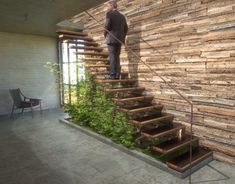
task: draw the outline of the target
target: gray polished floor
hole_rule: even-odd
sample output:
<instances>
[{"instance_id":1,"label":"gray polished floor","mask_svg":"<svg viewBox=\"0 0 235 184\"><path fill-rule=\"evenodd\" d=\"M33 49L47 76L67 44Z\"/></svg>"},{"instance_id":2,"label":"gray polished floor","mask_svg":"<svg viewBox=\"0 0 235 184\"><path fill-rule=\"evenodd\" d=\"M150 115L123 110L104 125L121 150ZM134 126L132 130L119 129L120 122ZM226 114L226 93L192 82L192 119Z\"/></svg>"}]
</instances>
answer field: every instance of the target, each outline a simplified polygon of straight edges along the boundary
<instances>
[{"instance_id":1,"label":"gray polished floor","mask_svg":"<svg viewBox=\"0 0 235 184\"><path fill-rule=\"evenodd\" d=\"M97 140L79 132L77 130L58 122L58 118L63 117L61 110L51 110L43 113L43 116L36 114L33 120L29 113L23 116L16 116L12 119L2 117L0 120L0 184L184 184L188 183L188 178L182 180L149 165L144 162L139 160ZM231 184L235 183L235 166L224 164L213 160L213 162L193 174L192 179L193 183L218 184Z\"/></svg>"}]
</instances>

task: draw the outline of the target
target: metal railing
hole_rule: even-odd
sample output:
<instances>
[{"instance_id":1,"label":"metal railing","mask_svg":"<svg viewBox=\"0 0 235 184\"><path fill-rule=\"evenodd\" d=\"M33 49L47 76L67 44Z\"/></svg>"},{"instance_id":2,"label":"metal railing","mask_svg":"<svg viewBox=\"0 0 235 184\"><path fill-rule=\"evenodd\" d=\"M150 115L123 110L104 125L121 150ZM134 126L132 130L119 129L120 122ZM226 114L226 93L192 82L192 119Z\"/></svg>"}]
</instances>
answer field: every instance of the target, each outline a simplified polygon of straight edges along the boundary
<instances>
[{"instance_id":1,"label":"metal railing","mask_svg":"<svg viewBox=\"0 0 235 184\"><path fill-rule=\"evenodd\" d=\"M160 75L148 64L134 51L130 48L129 48L127 44L124 43L115 36L108 30L92 15L87 11L84 12L96 22L103 27L104 30L108 32L108 34L114 38L117 41L121 44L125 46L126 50L130 52L142 62L153 74L157 76L167 85L174 91L184 100L190 105L190 166L189 183L191 184L192 165L192 136L193 118L194 113L193 110L193 102L191 101L177 90L174 86L169 83ZM157 50L157 49L150 44L145 40L142 38L139 39L141 40L150 46L152 49Z\"/></svg>"}]
</instances>

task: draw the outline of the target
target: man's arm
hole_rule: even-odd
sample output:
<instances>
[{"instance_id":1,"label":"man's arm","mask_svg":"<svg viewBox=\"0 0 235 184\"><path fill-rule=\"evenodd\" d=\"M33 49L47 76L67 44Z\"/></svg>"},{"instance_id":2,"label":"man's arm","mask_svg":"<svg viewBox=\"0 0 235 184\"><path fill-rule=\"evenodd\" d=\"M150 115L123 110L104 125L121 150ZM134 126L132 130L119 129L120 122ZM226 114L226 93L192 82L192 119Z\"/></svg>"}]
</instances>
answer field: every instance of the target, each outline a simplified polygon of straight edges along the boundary
<instances>
[{"instance_id":1,"label":"man's arm","mask_svg":"<svg viewBox=\"0 0 235 184\"><path fill-rule=\"evenodd\" d=\"M110 32L111 28L111 16L110 12L107 12L106 15L105 27L104 34L105 39L108 33L109 30Z\"/></svg>"}]
</instances>

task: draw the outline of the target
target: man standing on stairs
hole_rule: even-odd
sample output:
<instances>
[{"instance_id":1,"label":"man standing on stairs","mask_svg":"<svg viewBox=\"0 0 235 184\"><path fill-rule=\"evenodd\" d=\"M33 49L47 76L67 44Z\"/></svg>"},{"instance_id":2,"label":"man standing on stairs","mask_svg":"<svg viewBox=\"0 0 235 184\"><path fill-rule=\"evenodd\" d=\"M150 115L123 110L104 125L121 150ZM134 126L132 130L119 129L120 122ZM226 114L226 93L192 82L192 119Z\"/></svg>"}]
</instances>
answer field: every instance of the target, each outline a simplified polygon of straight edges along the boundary
<instances>
[{"instance_id":1,"label":"man standing on stairs","mask_svg":"<svg viewBox=\"0 0 235 184\"><path fill-rule=\"evenodd\" d=\"M108 0L110 1L106 2L107 9L105 25L105 29L104 34L108 48L109 53L110 71L110 79L119 79L120 77L120 57L121 47L122 43L125 43L125 39L128 31L128 28L126 20L124 16L117 9L117 4L116 0Z\"/></svg>"}]
</instances>

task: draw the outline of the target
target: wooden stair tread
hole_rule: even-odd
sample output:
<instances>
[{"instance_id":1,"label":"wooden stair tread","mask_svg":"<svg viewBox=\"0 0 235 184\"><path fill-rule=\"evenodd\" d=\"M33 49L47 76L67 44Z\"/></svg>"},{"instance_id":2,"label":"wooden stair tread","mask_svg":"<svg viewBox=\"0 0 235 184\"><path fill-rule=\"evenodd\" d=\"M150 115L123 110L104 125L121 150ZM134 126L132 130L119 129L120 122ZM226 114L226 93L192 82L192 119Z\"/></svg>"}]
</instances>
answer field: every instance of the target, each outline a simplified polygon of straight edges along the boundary
<instances>
[{"instance_id":1,"label":"wooden stair tread","mask_svg":"<svg viewBox=\"0 0 235 184\"><path fill-rule=\"evenodd\" d=\"M96 82L100 84L103 83L124 83L133 82L137 82L137 80L135 79L118 79L110 80L107 79L103 80L96 80Z\"/></svg>"},{"instance_id":2,"label":"wooden stair tread","mask_svg":"<svg viewBox=\"0 0 235 184\"><path fill-rule=\"evenodd\" d=\"M86 50L91 50L102 51L103 49L103 48L91 46L72 46L69 48L73 49L77 49Z\"/></svg>"},{"instance_id":3,"label":"wooden stair tread","mask_svg":"<svg viewBox=\"0 0 235 184\"><path fill-rule=\"evenodd\" d=\"M80 31L76 32L78 31L73 31L60 29L55 32L58 34L67 34L71 35L84 36L88 36L88 34L81 32L83 31Z\"/></svg>"},{"instance_id":4,"label":"wooden stair tread","mask_svg":"<svg viewBox=\"0 0 235 184\"><path fill-rule=\"evenodd\" d=\"M173 124L173 128L172 126L164 126L149 130L142 131L141 134L143 136L147 138L153 139L161 137L172 133L176 132L181 129L185 129L185 126L180 124Z\"/></svg>"},{"instance_id":5,"label":"wooden stair tread","mask_svg":"<svg viewBox=\"0 0 235 184\"><path fill-rule=\"evenodd\" d=\"M130 88L105 88L104 91L107 92L128 92L140 90L145 90L145 88L141 87L132 87Z\"/></svg>"},{"instance_id":6,"label":"wooden stair tread","mask_svg":"<svg viewBox=\"0 0 235 184\"><path fill-rule=\"evenodd\" d=\"M152 109L160 109L160 111L163 107L162 105L158 104L154 105L152 105L140 106L125 107L121 107L120 110L126 112L131 112L129 113L144 111Z\"/></svg>"},{"instance_id":7,"label":"wooden stair tread","mask_svg":"<svg viewBox=\"0 0 235 184\"><path fill-rule=\"evenodd\" d=\"M88 68L92 68L95 67L93 68L98 67L109 67L109 65L105 64L92 64L94 65L90 64L91 65L87 64L84 66Z\"/></svg>"},{"instance_id":8,"label":"wooden stair tread","mask_svg":"<svg viewBox=\"0 0 235 184\"><path fill-rule=\"evenodd\" d=\"M166 163L168 166L169 167L176 170L180 172L182 172L188 169L189 169L190 165L190 157L189 153L190 152L186 153L169 161ZM194 165L207 158L211 156L212 156L213 153L210 151L206 150L202 148L198 148L200 149L196 151L193 151L192 158L192 165Z\"/></svg>"},{"instance_id":9,"label":"wooden stair tread","mask_svg":"<svg viewBox=\"0 0 235 184\"><path fill-rule=\"evenodd\" d=\"M92 41L94 40L90 37L86 36L80 36L65 34L61 34L60 33L59 38L72 38L82 40L88 41Z\"/></svg>"},{"instance_id":10,"label":"wooden stair tread","mask_svg":"<svg viewBox=\"0 0 235 184\"><path fill-rule=\"evenodd\" d=\"M152 115L146 116L139 118L138 118L131 120L135 125L142 126L146 125L151 124L157 123L165 121L171 122L174 118L174 115L170 114L155 114L157 115Z\"/></svg>"},{"instance_id":11,"label":"wooden stair tread","mask_svg":"<svg viewBox=\"0 0 235 184\"><path fill-rule=\"evenodd\" d=\"M106 52L89 52L84 51L80 52L76 52L76 54L81 55L88 55L101 56L108 56L108 53Z\"/></svg>"},{"instance_id":12,"label":"wooden stair tread","mask_svg":"<svg viewBox=\"0 0 235 184\"><path fill-rule=\"evenodd\" d=\"M98 43L97 43L93 41L80 41L70 40L66 40L65 43L67 43L79 45L94 46L98 46Z\"/></svg>"},{"instance_id":13,"label":"wooden stair tread","mask_svg":"<svg viewBox=\"0 0 235 184\"><path fill-rule=\"evenodd\" d=\"M190 142L194 143L194 142L198 141L198 138L194 137L192 138L192 142L190 136L191 135L186 135L180 140L177 138L164 142L158 145L152 147L153 150L160 153L165 154L172 152L176 150L180 149L180 148L190 144Z\"/></svg>"},{"instance_id":14,"label":"wooden stair tread","mask_svg":"<svg viewBox=\"0 0 235 184\"><path fill-rule=\"evenodd\" d=\"M90 58L86 57L84 58L79 58L79 60L86 61L104 61L108 62L109 60L106 58Z\"/></svg>"},{"instance_id":15,"label":"wooden stair tread","mask_svg":"<svg viewBox=\"0 0 235 184\"><path fill-rule=\"evenodd\" d=\"M113 98L112 100L115 102L127 102L131 101L140 100L150 99L154 98L154 96L148 95L142 95L140 96L131 97L121 98Z\"/></svg>"},{"instance_id":16,"label":"wooden stair tread","mask_svg":"<svg viewBox=\"0 0 235 184\"><path fill-rule=\"evenodd\" d=\"M102 71L104 72L91 72L91 75L95 76L98 75L109 75L110 73L106 71ZM123 75L127 75L130 73L126 72L121 72L120 76L121 74L121 76Z\"/></svg>"}]
</instances>

